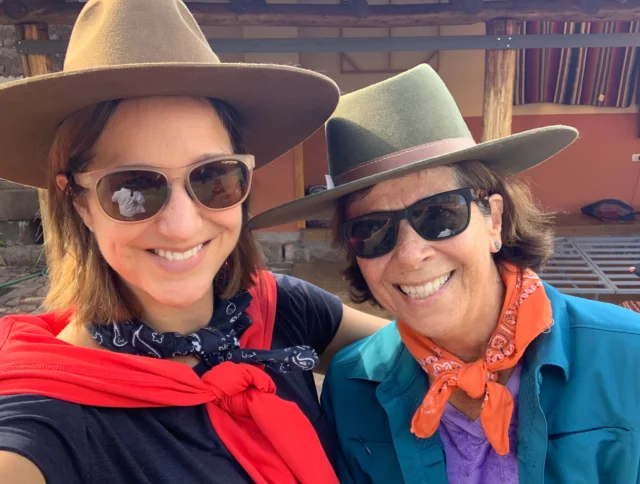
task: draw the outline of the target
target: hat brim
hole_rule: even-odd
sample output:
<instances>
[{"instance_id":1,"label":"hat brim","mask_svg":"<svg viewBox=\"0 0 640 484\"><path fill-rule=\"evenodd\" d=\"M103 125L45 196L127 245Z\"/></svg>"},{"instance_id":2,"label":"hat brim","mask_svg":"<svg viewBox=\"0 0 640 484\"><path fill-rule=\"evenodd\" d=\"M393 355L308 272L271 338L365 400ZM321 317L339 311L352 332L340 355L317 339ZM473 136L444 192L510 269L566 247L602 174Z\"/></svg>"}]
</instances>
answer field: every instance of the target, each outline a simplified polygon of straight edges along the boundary
<instances>
[{"instance_id":1,"label":"hat brim","mask_svg":"<svg viewBox=\"0 0 640 484\"><path fill-rule=\"evenodd\" d=\"M31 186L43 188L47 186L47 158L56 130L64 119L79 109L112 99L157 96L209 97L226 101L238 112L247 147L256 159L256 168L264 166L305 140L321 127L335 109L339 98L338 86L326 77L307 70L287 66L256 64L210 64L174 63L170 64L156 64L128 65L71 72L62 72L25 79L0 85L0 103L3 115L0 119L0 178Z\"/></svg>"},{"instance_id":2,"label":"hat brim","mask_svg":"<svg viewBox=\"0 0 640 484\"><path fill-rule=\"evenodd\" d=\"M499 139L478 144L472 147L423 160L370 176L312 195L284 204L259 214L251 219L246 226L252 230L270 227L300 220L315 220L331 218L334 213L337 200L344 196L387 180L398 178L424 169L448 165L468 160L479 160L497 172L507 176L514 175L538 165L566 148L578 138L578 130L568 126L551 126L531 130Z\"/></svg>"}]
</instances>

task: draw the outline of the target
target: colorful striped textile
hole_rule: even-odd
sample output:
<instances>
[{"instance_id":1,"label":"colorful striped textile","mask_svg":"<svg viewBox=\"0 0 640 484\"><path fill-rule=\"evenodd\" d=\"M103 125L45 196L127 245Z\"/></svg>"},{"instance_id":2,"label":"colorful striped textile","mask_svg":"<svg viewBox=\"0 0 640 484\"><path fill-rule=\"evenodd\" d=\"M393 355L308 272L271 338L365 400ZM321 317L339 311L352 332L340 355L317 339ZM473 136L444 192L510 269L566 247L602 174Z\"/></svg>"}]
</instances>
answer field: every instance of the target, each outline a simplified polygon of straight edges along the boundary
<instances>
[{"instance_id":1,"label":"colorful striped textile","mask_svg":"<svg viewBox=\"0 0 640 484\"><path fill-rule=\"evenodd\" d=\"M628 107L632 104L640 62L640 48L630 47L628 48L560 48L528 49L518 50L514 101L516 105L546 102L560 104L617 107ZM595 33L640 33L640 22L621 22L566 23L562 22L523 22L519 33L529 35L560 34L574 35Z\"/></svg>"},{"instance_id":2,"label":"colorful striped textile","mask_svg":"<svg viewBox=\"0 0 640 484\"><path fill-rule=\"evenodd\" d=\"M637 301L630 300L632 301L625 301L620 304L621 307L631 310L635 312L640 313L640 303Z\"/></svg>"}]
</instances>

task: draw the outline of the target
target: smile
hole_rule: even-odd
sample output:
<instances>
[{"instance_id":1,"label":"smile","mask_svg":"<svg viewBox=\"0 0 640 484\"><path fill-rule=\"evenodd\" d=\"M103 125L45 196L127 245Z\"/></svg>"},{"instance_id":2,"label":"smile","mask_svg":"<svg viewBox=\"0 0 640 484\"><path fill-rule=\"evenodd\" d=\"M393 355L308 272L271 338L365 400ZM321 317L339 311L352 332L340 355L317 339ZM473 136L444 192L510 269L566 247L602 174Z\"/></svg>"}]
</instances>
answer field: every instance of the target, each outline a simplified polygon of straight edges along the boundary
<instances>
[{"instance_id":1,"label":"smile","mask_svg":"<svg viewBox=\"0 0 640 484\"><path fill-rule=\"evenodd\" d=\"M424 284L415 286L409 285L398 285L397 287L406 295L411 298L419 299L428 298L437 292L450 278L453 272L448 274L427 282Z\"/></svg>"},{"instance_id":2,"label":"smile","mask_svg":"<svg viewBox=\"0 0 640 484\"><path fill-rule=\"evenodd\" d=\"M199 244L199 245L191 249L184 252L176 252L160 249L153 249L153 253L161 257L171 261L178 261L185 260L189 259L197 254L202 248L204 244Z\"/></svg>"}]
</instances>

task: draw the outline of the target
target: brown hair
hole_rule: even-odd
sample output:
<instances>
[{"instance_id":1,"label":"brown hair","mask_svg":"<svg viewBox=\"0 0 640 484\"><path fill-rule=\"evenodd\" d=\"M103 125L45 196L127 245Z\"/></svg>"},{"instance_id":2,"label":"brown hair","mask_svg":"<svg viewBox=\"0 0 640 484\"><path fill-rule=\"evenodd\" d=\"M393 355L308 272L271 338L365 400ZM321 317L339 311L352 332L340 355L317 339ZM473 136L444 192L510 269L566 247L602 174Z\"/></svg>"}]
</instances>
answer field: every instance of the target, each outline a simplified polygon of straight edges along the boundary
<instances>
[{"instance_id":1,"label":"brown hair","mask_svg":"<svg viewBox=\"0 0 640 484\"><path fill-rule=\"evenodd\" d=\"M75 309L75 322L98 324L111 321L121 321L140 316L139 304L114 271L103 258L93 233L87 228L74 206L74 202L85 203L86 190L74 183L70 174L82 171L93 158L95 144L122 100L113 100L79 110L68 117L60 126L55 136L49 156L48 210L43 211L44 224L47 231L46 237L47 261L50 278L50 287L45 303L51 311ZM214 290L224 299L252 286L254 276L263 266L262 258L251 233L243 227L236 246L213 280ZM228 131L235 153L246 153L236 111L224 101L208 99ZM60 190L56 183L57 174L66 174L70 180L65 190ZM248 220L249 198L242 205L243 220Z\"/></svg>"},{"instance_id":2,"label":"brown hair","mask_svg":"<svg viewBox=\"0 0 640 484\"><path fill-rule=\"evenodd\" d=\"M534 202L528 185L520 179L512 177L503 177L480 161L464 161L451 166L454 171L454 178L459 187L470 188L489 194L501 194L504 200L504 210L502 218L502 249L493 256L496 263L509 262L521 269L528 268L538 272L553 253L553 231L552 214L542 211ZM350 286L350 298L357 303L371 302L378 304L360 270L355 256L347 248L348 266L343 273ZM352 202L365 196L372 189L369 187L341 198L338 202L333 222L334 232L334 243L346 249L346 244L338 232L337 225L347 220L347 209ZM482 199L476 202L484 216L490 216L490 206L488 200Z\"/></svg>"}]
</instances>

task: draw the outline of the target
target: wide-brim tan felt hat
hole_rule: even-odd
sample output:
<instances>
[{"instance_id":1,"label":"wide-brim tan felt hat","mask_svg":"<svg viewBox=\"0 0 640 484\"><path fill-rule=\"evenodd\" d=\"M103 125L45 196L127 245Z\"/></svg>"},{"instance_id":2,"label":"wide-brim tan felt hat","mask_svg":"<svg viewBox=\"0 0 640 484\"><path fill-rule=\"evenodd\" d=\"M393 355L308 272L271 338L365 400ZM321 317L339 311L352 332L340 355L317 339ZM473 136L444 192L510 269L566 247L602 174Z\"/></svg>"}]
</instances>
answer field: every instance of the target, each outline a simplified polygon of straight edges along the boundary
<instances>
[{"instance_id":1,"label":"wide-brim tan felt hat","mask_svg":"<svg viewBox=\"0 0 640 484\"><path fill-rule=\"evenodd\" d=\"M321 127L336 107L340 93L335 83L325 76L305 69L280 65L229 63L221 63L186 6L179 0L90 0L83 9L73 29L63 71L0 85L0 178L35 187L47 187L46 162L56 129L65 118L81 108L112 99L160 96L210 97L226 101L238 112L248 150L255 156L257 168L265 165L306 139Z\"/></svg>"},{"instance_id":2,"label":"wide-brim tan felt hat","mask_svg":"<svg viewBox=\"0 0 640 484\"><path fill-rule=\"evenodd\" d=\"M467 160L479 160L503 175L515 175L541 163L569 146L578 136L577 130L567 126L552 126L532 130L495 140L476 144L452 96L437 73L427 65L421 65L395 77L344 96L326 126L329 168L334 188L287 203L262 213L251 219L247 225L253 230L300 220L311 220L331 218L339 198L364 188L428 168L447 165Z\"/></svg>"}]
</instances>

